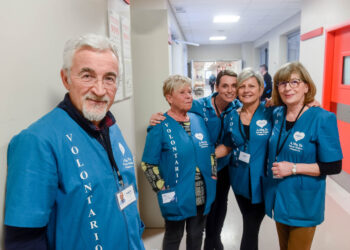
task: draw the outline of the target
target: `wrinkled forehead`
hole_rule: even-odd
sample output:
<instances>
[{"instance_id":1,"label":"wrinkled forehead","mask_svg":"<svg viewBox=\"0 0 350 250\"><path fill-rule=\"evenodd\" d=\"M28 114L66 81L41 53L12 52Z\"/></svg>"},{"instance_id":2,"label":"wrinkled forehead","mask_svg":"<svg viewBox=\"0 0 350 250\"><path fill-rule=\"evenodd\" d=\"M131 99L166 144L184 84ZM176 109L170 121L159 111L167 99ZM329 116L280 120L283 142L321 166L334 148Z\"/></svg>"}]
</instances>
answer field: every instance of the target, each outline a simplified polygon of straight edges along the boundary
<instances>
[{"instance_id":1,"label":"wrinkled forehead","mask_svg":"<svg viewBox=\"0 0 350 250\"><path fill-rule=\"evenodd\" d=\"M89 47L85 46L76 51L74 54L71 67L76 66L81 67L85 67L89 65L92 67L108 69L112 70L112 69L118 72L119 70L119 63L118 59L115 55L112 50L108 49L104 49L102 50Z\"/></svg>"}]
</instances>

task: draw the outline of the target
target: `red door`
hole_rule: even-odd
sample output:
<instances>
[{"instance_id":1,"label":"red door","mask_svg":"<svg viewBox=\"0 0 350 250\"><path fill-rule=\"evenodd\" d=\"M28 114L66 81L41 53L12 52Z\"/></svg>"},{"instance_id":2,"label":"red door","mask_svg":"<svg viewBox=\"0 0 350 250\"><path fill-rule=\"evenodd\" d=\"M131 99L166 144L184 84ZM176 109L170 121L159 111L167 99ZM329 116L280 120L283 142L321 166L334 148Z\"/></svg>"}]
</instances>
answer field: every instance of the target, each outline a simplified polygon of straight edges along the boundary
<instances>
[{"instance_id":1,"label":"red door","mask_svg":"<svg viewBox=\"0 0 350 250\"><path fill-rule=\"evenodd\" d=\"M340 138L344 157L343 162L343 170L350 174L350 23L346 24L327 31L326 38L326 48L325 67L323 101L324 107L337 115Z\"/></svg>"}]
</instances>

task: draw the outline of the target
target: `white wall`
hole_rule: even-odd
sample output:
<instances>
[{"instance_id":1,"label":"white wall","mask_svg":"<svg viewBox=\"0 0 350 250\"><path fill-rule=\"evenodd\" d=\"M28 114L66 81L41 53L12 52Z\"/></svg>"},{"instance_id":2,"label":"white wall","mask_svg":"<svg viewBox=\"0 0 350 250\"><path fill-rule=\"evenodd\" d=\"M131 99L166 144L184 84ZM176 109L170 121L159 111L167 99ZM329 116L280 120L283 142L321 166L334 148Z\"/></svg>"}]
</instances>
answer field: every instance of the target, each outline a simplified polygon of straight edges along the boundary
<instances>
[{"instance_id":1,"label":"white wall","mask_svg":"<svg viewBox=\"0 0 350 250\"><path fill-rule=\"evenodd\" d=\"M254 46L255 50L254 55L254 67L257 68L259 67L258 49L265 44L268 43L269 51L269 72L272 76L278 69L282 65L287 62L287 35L292 32L297 30L300 26L300 14L295 15L276 27L272 29L266 34L255 41L254 42Z\"/></svg>"},{"instance_id":2,"label":"white wall","mask_svg":"<svg viewBox=\"0 0 350 250\"><path fill-rule=\"evenodd\" d=\"M325 30L346 22L350 21L350 1L346 0L335 0L331 1L325 0L309 0L305 1L302 1L301 28L301 34L303 34L323 26ZM305 41L301 41L300 46L300 60L305 66L307 68L317 87L317 93L316 98L318 101L322 101L323 81L324 61L325 47L325 31L323 35Z\"/></svg>"},{"instance_id":3,"label":"white wall","mask_svg":"<svg viewBox=\"0 0 350 250\"><path fill-rule=\"evenodd\" d=\"M199 61L206 61L221 60L225 60L242 59L241 46L240 44L225 44L223 45L200 45L199 47L189 46L188 51L188 61L194 60Z\"/></svg>"},{"instance_id":4,"label":"white wall","mask_svg":"<svg viewBox=\"0 0 350 250\"><path fill-rule=\"evenodd\" d=\"M56 106L62 99L66 91L61 83L59 73L62 63L62 50L65 41L71 37L90 32L107 35L107 0L59 0L39 0L35 1L0 1L0 20L1 26L0 39L1 43L0 50L0 71L2 88L0 102L1 121L0 126L0 227L1 242L3 240L2 233L5 187L7 170L6 161L6 153L9 140L23 129ZM131 148L135 149L133 125L134 112L131 99L113 106L112 111L115 115ZM113 0L123 4L122 0Z\"/></svg>"},{"instance_id":5,"label":"white wall","mask_svg":"<svg viewBox=\"0 0 350 250\"><path fill-rule=\"evenodd\" d=\"M258 60L260 59L258 58L254 58L256 57L254 53L254 43L252 42L241 43L241 51L243 63L243 68L248 67L253 67L254 69L255 63L254 65L255 59Z\"/></svg>"},{"instance_id":6,"label":"white wall","mask_svg":"<svg viewBox=\"0 0 350 250\"><path fill-rule=\"evenodd\" d=\"M170 52L169 50L170 56L170 74L175 74L186 75L187 77L187 47L184 43L178 42L173 41L171 45L169 46ZM186 41L186 39L184 36L175 16L171 7L167 1L168 24L169 34L169 35L174 36L175 40Z\"/></svg>"},{"instance_id":7,"label":"white wall","mask_svg":"<svg viewBox=\"0 0 350 250\"><path fill-rule=\"evenodd\" d=\"M164 98L162 92L162 82L169 74L170 69L168 39L168 18L167 9L163 7L160 0L154 5L150 4L145 7L143 4L144 0L133 0L131 3L131 39L133 67L133 74L135 94L135 125L136 147L136 161L139 166L145 143L146 131L150 115L159 111L165 112L169 107ZM156 196L139 167L139 175L140 209L141 217L145 223L146 227L162 227L164 222L160 212Z\"/></svg>"}]
</instances>

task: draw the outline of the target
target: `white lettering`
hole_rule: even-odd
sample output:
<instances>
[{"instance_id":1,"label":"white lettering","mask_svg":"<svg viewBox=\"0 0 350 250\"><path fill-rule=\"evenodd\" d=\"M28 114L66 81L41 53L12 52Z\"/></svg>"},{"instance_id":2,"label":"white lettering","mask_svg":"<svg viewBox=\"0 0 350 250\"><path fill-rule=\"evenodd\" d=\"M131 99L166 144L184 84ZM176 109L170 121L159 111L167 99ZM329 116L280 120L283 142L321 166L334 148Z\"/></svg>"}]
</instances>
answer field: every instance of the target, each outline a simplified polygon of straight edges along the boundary
<instances>
[{"instance_id":1,"label":"white lettering","mask_svg":"<svg viewBox=\"0 0 350 250\"><path fill-rule=\"evenodd\" d=\"M75 155L78 154L79 150L76 146L74 146L71 148L71 152Z\"/></svg>"},{"instance_id":2,"label":"white lettering","mask_svg":"<svg viewBox=\"0 0 350 250\"><path fill-rule=\"evenodd\" d=\"M80 167L84 166L84 164L79 162L81 161L78 159L76 160L78 167Z\"/></svg>"},{"instance_id":3,"label":"white lettering","mask_svg":"<svg viewBox=\"0 0 350 250\"><path fill-rule=\"evenodd\" d=\"M173 139L172 135L170 134L169 133L169 138L172 139Z\"/></svg>"},{"instance_id":4,"label":"white lettering","mask_svg":"<svg viewBox=\"0 0 350 250\"><path fill-rule=\"evenodd\" d=\"M169 142L172 144L170 145L175 145L175 141L173 140Z\"/></svg>"},{"instance_id":5,"label":"white lettering","mask_svg":"<svg viewBox=\"0 0 350 250\"><path fill-rule=\"evenodd\" d=\"M177 157L178 153L174 153L175 160L176 158L177 160Z\"/></svg>"},{"instance_id":6,"label":"white lettering","mask_svg":"<svg viewBox=\"0 0 350 250\"><path fill-rule=\"evenodd\" d=\"M171 133L171 129L169 129L165 130L169 133Z\"/></svg>"},{"instance_id":7,"label":"white lettering","mask_svg":"<svg viewBox=\"0 0 350 250\"><path fill-rule=\"evenodd\" d=\"M85 193L88 193L88 190L90 191L92 191L91 183L90 183L88 185L87 184L84 184L84 187L85 187ZM88 190L87 189L88 189Z\"/></svg>"},{"instance_id":8,"label":"white lettering","mask_svg":"<svg viewBox=\"0 0 350 250\"><path fill-rule=\"evenodd\" d=\"M168 123L164 123L166 127L168 127Z\"/></svg>"},{"instance_id":9,"label":"white lettering","mask_svg":"<svg viewBox=\"0 0 350 250\"><path fill-rule=\"evenodd\" d=\"M72 143L72 134L68 134L70 135L66 134L66 136Z\"/></svg>"},{"instance_id":10,"label":"white lettering","mask_svg":"<svg viewBox=\"0 0 350 250\"><path fill-rule=\"evenodd\" d=\"M179 163L176 159L175 161L175 165L179 165Z\"/></svg>"},{"instance_id":11,"label":"white lettering","mask_svg":"<svg viewBox=\"0 0 350 250\"><path fill-rule=\"evenodd\" d=\"M90 209L89 216L88 215L89 219L91 216L95 216L96 215L94 211L92 210L94 209Z\"/></svg>"},{"instance_id":12,"label":"white lettering","mask_svg":"<svg viewBox=\"0 0 350 250\"><path fill-rule=\"evenodd\" d=\"M80 174L80 178L84 180L88 178L88 173L86 171L82 171Z\"/></svg>"},{"instance_id":13,"label":"white lettering","mask_svg":"<svg viewBox=\"0 0 350 250\"><path fill-rule=\"evenodd\" d=\"M175 147L172 147L172 149L173 151L177 151L176 145Z\"/></svg>"},{"instance_id":14,"label":"white lettering","mask_svg":"<svg viewBox=\"0 0 350 250\"><path fill-rule=\"evenodd\" d=\"M90 195L87 197L88 203L89 204L91 204L91 199L92 195Z\"/></svg>"},{"instance_id":15,"label":"white lettering","mask_svg":"<svg viewBox=\"0 0 350 250\"><path fill-rule=\"evenodd\" d=\"M96 245L95 250L103 250L103 249L101 245Z\"/></svg>"},{"instance_id":16,"label":"white lettering","mask_svg":"<svg viewBox=\"0 0 350 250\"><path fill-rule=\"evenodd\" d=\"M99 240L98 233L94 233L95 239L97 242Z\"/></svg>"},{"instance_id":17,"label":"white lettering","mask_svg":"<svg viewBox=\"0 0 350 250\"><path fill-rule=\"evenodd\" d=\"M91 229L95 228L99 228L98 227L96 223L98 222L94 221L91 221L90 223Z\"/></svg>"}]
</instances>

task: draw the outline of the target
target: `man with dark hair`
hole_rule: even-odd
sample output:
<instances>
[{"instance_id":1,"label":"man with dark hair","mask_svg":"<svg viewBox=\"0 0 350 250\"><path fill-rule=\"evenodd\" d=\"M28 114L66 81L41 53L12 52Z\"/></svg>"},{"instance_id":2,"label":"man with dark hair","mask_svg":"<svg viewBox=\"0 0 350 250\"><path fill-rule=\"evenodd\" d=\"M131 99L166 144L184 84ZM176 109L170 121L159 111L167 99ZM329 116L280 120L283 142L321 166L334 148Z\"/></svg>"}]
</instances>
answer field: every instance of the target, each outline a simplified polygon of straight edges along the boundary
<instances>
[{"instance_id":1,"label":"man with dark hair","mask_svg":"<svg viewBox=\"0 0 350 250\"><path fill-rule=\"evenodd\" d=\"M209 78L209 83L211 90L212 93L214 93L214 89L216 82L216 76L213 74L211 74Z\"/></svg>"},{"instance_id":2,"label":"man with dark hair","mask_svg":"<svg viewBox=\"0 0 350 250\"><path fill-rule=\"evenodd\" d=\"M272 80L271 76L268 72L268 68L266 64L262 64L261 66L260 64L260 72L263 76L264 80L264 91L261 97L262 102L263 101L267 98L270 98L272 93Z\"/></svg>"}]
</instances>

